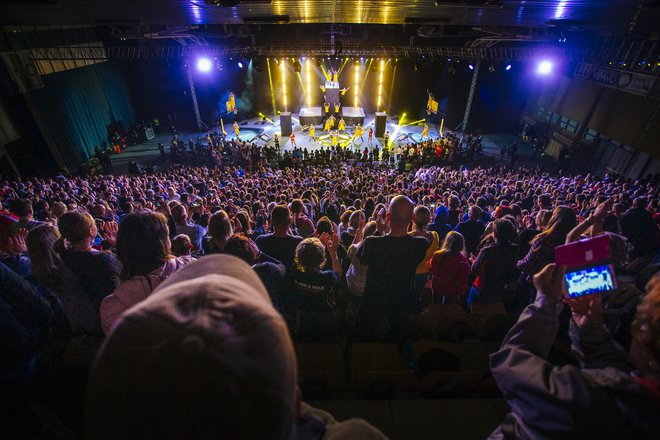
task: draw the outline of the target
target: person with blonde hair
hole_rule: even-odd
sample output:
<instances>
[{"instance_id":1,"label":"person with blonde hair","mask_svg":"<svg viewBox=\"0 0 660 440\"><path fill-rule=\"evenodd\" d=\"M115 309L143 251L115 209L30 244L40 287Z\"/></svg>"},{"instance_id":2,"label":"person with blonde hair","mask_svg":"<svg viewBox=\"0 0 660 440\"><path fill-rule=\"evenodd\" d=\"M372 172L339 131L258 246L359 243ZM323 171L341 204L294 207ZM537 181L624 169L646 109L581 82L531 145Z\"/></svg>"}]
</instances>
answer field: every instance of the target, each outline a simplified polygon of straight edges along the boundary
<instances>
[{"instance_id":1,"label":"person with blonde hair","mask_svg":"<svg viewBox=\"0 0 660 440\"><path fill-rule=\"evenodd\" d=\"M121 265L116 256L110 252L97 250L93 245L98 234L97 224L89 213L78 210L72 210L62 215L57 223L61 237L54 243L53 247L67 267L75 274L83 291L91 300L95 310L99 310L102 300L114 291L119 283L119 276ZM116 240L117 228L116 223L103 225L108 241L112 243Z\"/></svg>"},{"instance_id":2,"label":"person with blonde hair","mask_svg":"<svg viewBox=\"0 0 660 440\"><path fill-rule=\"evenodd\" d=\"M436 251L428 262L431 275L431 281L433 297L433 302L445 304L450 303L458 303L464 298L468 285L468 278L470 271L469 261L466 257L465 242L464 237L458 232L454 231L450 231L447 235L440 249Z\"/></svg>"}]
</instances>

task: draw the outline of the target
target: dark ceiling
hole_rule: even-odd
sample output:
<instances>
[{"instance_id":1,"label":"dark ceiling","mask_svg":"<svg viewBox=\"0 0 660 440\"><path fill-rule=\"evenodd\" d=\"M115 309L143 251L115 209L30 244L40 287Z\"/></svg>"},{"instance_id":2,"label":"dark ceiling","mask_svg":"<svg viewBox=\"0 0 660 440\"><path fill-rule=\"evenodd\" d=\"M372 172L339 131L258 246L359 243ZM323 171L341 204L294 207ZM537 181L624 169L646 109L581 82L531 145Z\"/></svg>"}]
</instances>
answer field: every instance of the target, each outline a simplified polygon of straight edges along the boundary
<instances>
[{"instance_id":1,"label":"dark ceiling","mask_svg":"<svg viewBox=\"0 0 660 440\"><path fill-rule=\"evenodd\" d=\"M31 24L49 25L122 23L165 24L228 24L284 22L295 23L424 24L438 24L464 26L564 27L608 31L642 32L647 33L660 30L660 2L656 0L498 0L483 1L403 0L291 0L243 0L234 7L226 7L207 4L214 0L2 0L0 23L12 25Z\"/></svg>"}]
</instances>

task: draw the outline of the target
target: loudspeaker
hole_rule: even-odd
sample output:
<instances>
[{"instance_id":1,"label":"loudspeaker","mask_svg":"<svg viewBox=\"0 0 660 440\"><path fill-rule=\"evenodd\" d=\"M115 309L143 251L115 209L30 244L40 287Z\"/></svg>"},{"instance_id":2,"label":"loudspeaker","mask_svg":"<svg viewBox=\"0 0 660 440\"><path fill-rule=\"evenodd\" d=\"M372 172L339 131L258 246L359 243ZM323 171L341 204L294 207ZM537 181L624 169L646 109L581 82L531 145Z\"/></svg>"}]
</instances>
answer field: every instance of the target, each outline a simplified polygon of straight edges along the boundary
<instances>
[{"instance_id":1,"label":"loudspeaker","mask_svg":"<svg viewBox=\"0 0 660 440\"><path fill-rule=\"evenodd\" d=\"M291 113L289 112L282 112L280 115L280 119L281 137L290 136L291 132L292 132Z\"/></svg>"},{"instance_id":2,"label":"loudspeaker","mask_svg":"<svg viewBox=\"0 0 660 440\"><path fill-rule=\"evenodd\" d=\"M383 137L385 133L386 123L386 113L384 112L376 112L375 115L376 115L375 126L375 136L378 137Z\"/></svg>"}]
</instances>

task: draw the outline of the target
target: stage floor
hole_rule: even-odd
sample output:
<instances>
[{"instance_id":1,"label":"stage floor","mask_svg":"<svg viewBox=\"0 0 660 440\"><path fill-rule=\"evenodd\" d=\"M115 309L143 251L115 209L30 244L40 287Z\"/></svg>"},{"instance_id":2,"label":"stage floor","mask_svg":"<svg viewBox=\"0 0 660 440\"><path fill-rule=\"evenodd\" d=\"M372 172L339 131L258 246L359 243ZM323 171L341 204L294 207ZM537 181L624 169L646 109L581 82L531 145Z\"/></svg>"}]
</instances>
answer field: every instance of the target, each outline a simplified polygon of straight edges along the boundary
<instances>
[{"instance_id":1,"label":"stage floor","mask_svg":"<svg viewBox=\"0 0 660 440\"><path fill-rule=\"evenodd\" d=\"M274 122L265 122L259 117L240 121L241 140L254 142L258 145L274 145L273 139L276 134L280 139L280 149L284 151L292 149L290 137L281 137L279 122L279 118L272 115L266 116ZM168 152L171 138L170 133L158 133L155 138L139 145L129 147L119 155L112 155L111 159L116 172L121 173L127 172L127 165L129 160L136 160L146 165L151 164L160 165L160 158L158 148L158 142L164 143ZM394 117L388 117L386 129L390 134L390 139L402 144L409 142L417 142L421 136L423 125L397 127L398 119ZM292 120L296 143L299 148L317 149L329 145L329 137L314 141L309 136L307 131L302 131L298 114L292 114ZM509 145L517 139L515 135L507 134L484 134L482 142L484 153L489 156L499 157L501 145ZM371 114L365 116L363 140L358 139L348 141L353 137L354 125L348 125L345 132L340 133L340 140L342 144L347 143L347 148L363 148L367 145L367 141L369 128L374 128L375 116ZM198 135L204 137L206 132L180 132L178 137L186 142L191 138L195 139ZM429 124L429 133L432 137L436 137L438 133L438 126L434 124ZM229 140L235 137L231 124L227 123L225 127ZM322 124L316 125L316 138L321 138L328 134L322 132ZM374 137L371 145L382 147L383 139ZM519 141L521 154L525 154L524 145Z\"/></svg>"}]
</instances>

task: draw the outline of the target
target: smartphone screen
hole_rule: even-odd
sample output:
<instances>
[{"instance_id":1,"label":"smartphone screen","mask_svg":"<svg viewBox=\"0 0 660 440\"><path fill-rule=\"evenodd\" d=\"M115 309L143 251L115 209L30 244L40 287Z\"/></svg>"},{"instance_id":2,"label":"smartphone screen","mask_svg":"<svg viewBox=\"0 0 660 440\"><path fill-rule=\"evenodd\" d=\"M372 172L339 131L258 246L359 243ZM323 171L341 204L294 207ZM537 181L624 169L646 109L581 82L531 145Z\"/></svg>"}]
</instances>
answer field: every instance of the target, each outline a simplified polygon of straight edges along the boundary
<instances>
[{"instance_id":1,"label":"smartphone screen","mask_svg":"<svg viewBox=\"0 0 660 440\"><path fill-rule=\"evenodd\" d=\"M616 287L616 281L613 275L613 268L609 265L601 265L566 273L565 276L568 292L568 297L574 298L592 294L604 292L612 290Z\"/></svg>"}]
</instances>

